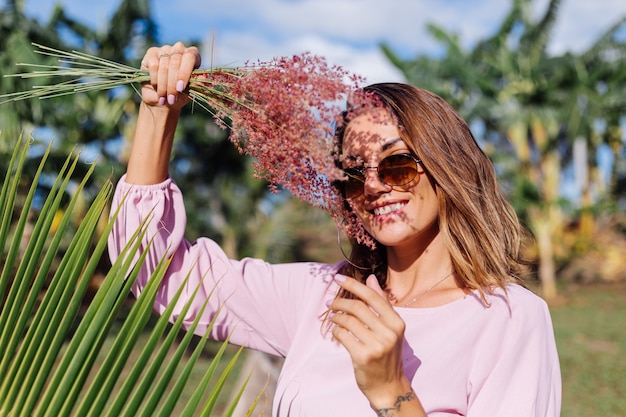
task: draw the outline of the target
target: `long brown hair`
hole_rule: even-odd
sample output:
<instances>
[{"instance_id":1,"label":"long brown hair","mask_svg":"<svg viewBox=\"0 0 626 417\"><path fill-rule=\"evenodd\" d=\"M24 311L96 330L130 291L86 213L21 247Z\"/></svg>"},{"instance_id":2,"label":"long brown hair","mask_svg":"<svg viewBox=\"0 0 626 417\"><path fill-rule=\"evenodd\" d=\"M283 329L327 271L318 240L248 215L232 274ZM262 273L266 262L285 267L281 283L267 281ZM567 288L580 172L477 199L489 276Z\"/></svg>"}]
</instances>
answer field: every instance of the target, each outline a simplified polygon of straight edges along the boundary
<instances>
[{"instance_id":1,"label":"long brown hair","mask_svg":"<svg viewBox=\"0 0 626 417\"><path fill-rule=\"evenodd\" d=\"M455 275L460 284L466 288L478 290L484 300L485 292L491 293L496 287L504 288L510 282L522 283L522 278L527 272L528 263L522 258L521 245L525 233L514 210L505 197L497 181L495 170L491 161L478 145L467 124L450 105L440 97L428 91L409 85L397 83L381 83L368 86L363 90L376 96L397 121L401 138L413 153L418 156L435 189L439 204L439 227L450 254ZM377 242L374 250L351 239L352 250L348 261L338 272L364 281L373 272L381 285L385 289L387 278L386 248ZM342 145L344 130L338 128L338 144ZM350 296L341 292L339 296Z\"/></svg>"}]
</instances>

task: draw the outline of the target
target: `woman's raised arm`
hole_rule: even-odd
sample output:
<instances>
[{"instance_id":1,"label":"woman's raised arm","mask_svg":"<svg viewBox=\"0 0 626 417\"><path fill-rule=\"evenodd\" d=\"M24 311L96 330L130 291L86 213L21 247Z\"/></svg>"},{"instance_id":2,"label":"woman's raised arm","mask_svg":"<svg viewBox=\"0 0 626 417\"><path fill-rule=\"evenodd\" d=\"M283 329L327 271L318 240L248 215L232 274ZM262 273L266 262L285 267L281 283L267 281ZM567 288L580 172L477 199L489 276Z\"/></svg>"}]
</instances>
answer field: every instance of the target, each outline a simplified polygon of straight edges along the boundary
<instances>
[{"instance_id":1,"label":"woman's raised arm","mask_svg":"<svg viewBox=\"0 0 626 417\"><path fill-rule=\"evenodd\" d=\"M194 47L187 47L178 41L176 44L149 48L144 57L141 64L142 69L147 69L150 74L150 82L142 85L142 98L131 152L128 163L126 181L130 183L143 185L160 183L168 177L168 170L172 147L172 143L181 108L190 100L184 91L187 87L192 71L200 66L201 58L198 49Z\"/></svg>"}]
</instances>

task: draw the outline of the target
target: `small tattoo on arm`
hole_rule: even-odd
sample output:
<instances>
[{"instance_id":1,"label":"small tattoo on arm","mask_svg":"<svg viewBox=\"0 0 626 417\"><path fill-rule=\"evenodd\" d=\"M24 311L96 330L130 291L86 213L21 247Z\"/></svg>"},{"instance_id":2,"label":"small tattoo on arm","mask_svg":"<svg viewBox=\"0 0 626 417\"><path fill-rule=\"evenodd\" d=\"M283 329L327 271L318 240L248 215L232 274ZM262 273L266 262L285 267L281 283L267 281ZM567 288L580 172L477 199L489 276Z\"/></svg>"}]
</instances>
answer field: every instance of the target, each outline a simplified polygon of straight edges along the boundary
<instances>
[{"instance_id":1,"label":"small tattoo on arm","mask_svg":"<svg viewBox=\"0 0 626 417\"><path fill-rule=\"evenodd\" d=\"M417 399L416 395L414 391L410 391L405 394L398 397L397 398L394 403L394 406L390 408L383 408L375 410L378 417L393 417L396 415L395 412L399 412L401 407L402 403L410 401Z\"/></svg>"}]
</instances>

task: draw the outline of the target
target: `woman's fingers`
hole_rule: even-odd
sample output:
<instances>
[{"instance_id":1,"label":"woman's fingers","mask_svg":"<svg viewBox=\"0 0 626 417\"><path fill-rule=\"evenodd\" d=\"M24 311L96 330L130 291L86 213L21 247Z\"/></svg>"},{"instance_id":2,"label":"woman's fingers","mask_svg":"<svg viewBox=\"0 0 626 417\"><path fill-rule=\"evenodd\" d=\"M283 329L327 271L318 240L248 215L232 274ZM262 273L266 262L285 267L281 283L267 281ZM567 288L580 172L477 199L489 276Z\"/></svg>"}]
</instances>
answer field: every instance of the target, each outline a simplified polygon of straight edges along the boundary
<instances>
[{"instance_id":1,"label":"woman's fingers","mask_svg":"<svg viewBox=\"0 0 626 417\"><path fill-rule=\"evenodd\" d=\"M393 309L379 285L370 281L376 277L368 277L368 284L364 285L356 280L348 277L339 276L337 280L341 286L359 298L355 300L347 299L336 299L329 307L340 313L333 316L332 321L346 329L356 337L365 341L374 338L381 338L386 344L396 339L398 334L403 334L405 325L403 321Z\"/></svg>"},{"instance_id":2,"label":"woman's fingers","mask_svg":"<svg viewBox=\"0 0 626 417\"><path fill-rule=\"evenodd\" d=\"M342 314L338 314L332 318L334 325L332 329L332 334L334 339L343 345L350 354L354 361L358 363L363 362L359 359L363 354L363 350L367 345L364 344L363 337L358 331L351 327L347 323L343 321L344 318L338 316L345 316Z\"/></svg>"},{"instance_id":3,"label":"woman's fingers","mask_svg":"<svg viewBox=\"0 0 626 417\"><path fill-rule=\"evenodd\" d=\"M339 300L333 305L338 313L333 315L331 320L335 325L333 330L333 334L340 342L345 343L349 342L354 346L353 339L366 346L376 355L386 348L385 346L389 348L395 344L400 336L403 334L404 322L398 317L398 321L386 319L382 317L363 302L356 300Z\"/></svg>"},{"instance_id":4,"label":"woman's fingers","mask_svg":"<svg viewBox=\"0 0 626 417\"><path fill-rule=\"evenodd\" d=\"M336 280L340 286L356 296L360 300L366 304L378 315L385 313L395 313L384 292L377 283L375 276L371 275L367 280L368 285L365 285L352 278L346 277L341 275L337 275ZM376 285L371 281L376 281Z\"/></svg>"},{"instance_id":5,"label":"woman's fingers","mask_svg":"<svg viewBox=\"0 0 626 417\"><path fill-rule=\"evenodd\" d=\"M142 61L142 68L148 70L150 77L150 84L154 93L146 91L144 95L144 100L150 104L168 105L173 106L178 100L180 95L187 87L193 70L199 67L201 63L201 58L197 47L186 47L181 41L173 45L164 45L160 47L153 47L148 49Z\"/></svg>"},{"instance_id":6,"label":"woman's fingers","mask_svg":"<svg viewBox=\"0 0 626 417\"><path fill-rule=\"evenodd\" d=\"M370 274L366 280L366 286L372 289L383 298L387 298L387 295L381 287L375 275L371 274Z\"/></svg>"},{"instance_id":7,"label":"woman's fingers","mask_svg":"<svg viewBox=\"0 0 626 417\"><path fill-rule=\"evenodd\" d=\"M201 64L201 57L197 47L188 47L180 57L181 61L178 72L178 76L174 85L174 90L179 93L183 92L187 88L188 82L192 74L193 70L199 68Z\"/></svg>"}]
</instances>

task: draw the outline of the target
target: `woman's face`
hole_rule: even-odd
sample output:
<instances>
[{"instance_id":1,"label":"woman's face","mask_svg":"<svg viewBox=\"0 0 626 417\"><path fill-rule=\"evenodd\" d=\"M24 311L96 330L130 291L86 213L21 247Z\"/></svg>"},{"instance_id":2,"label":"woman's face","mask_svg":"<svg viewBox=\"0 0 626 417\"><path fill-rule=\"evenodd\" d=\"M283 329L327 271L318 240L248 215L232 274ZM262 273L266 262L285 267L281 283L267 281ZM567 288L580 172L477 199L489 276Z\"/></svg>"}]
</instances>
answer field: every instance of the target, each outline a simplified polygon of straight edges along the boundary
<instances>
[{"instance_id":1,"label":"woman's face","mask_svg":"<svg viewBox=\"0 0 626 417\"><path fill-rule=\"evenodd\" d=\"M396 247L418 245L422 241L431 240L438 231L438 200L431 182L419 163L418 174L409 182L400 186L392 186L380 180L376 168L384 158L398 154L411 154L407 145L400 137L398 127L388 115L371 117L364 113L350 121L345 132L343 143L343 168L367 167L364 172L365 180L362 194L348 198L349 203L367 231L379 242L388 247Z\"/></svg>"}]
</instances>

